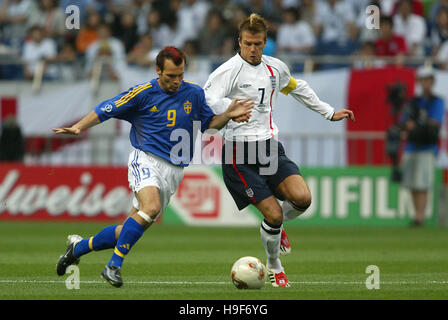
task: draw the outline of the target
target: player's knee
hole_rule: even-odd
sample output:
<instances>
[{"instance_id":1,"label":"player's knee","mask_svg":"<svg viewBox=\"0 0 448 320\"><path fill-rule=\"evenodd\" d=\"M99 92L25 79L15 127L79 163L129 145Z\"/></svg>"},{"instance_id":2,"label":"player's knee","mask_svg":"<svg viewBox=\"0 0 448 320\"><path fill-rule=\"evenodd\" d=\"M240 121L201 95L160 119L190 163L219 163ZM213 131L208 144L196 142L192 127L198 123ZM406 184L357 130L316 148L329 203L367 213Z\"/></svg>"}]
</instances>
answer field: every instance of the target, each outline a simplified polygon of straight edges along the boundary
<instances>
[{"instance_id":1,"label":"player's knee","mask_svg":"<svg viewBox=\"0 0 448 320\"><path fill-rule=\"evenodd\" d=\"M140 208L140 211L144 212L147 215L152 219L156 217L161 210L161 204L157 202L153 202L155 203L151 203L144 205L143 204Z\"/></svg>"},{"instance_id":2,"label":"player's knee","mask_svg":"<svg viewBox=\"0 0 448 320\"><path fill-rule=\"evenodd\" d=\"M122 229L122 225L118 225L115 229L115 237L117 241L119 237Z\"/></svg>"},{"instance_id":3,"label":"player's knee","mask_svg":"<svg viewBox=\"0 0 448 320\"><path fill-rule=\"evenodd\" d=\"M270 224L275 225L281 225L283 222L283 215L281 210L277 211L274 211L269 214L270 215L265 215L265 218Z\"/></svg>"},{"instance_id":4,"label":"player's knee","mask_svg":"<svg viewBox=\"0 0 448 320\"><path fill-rule=\"evenodd\" d=\"M295 193L291 199L287 199L293 202L299 207L305 210L309 207L310 207L312 202L312 198L311 194L307 191L308 192Z\"/></svg>"}]
</instances>

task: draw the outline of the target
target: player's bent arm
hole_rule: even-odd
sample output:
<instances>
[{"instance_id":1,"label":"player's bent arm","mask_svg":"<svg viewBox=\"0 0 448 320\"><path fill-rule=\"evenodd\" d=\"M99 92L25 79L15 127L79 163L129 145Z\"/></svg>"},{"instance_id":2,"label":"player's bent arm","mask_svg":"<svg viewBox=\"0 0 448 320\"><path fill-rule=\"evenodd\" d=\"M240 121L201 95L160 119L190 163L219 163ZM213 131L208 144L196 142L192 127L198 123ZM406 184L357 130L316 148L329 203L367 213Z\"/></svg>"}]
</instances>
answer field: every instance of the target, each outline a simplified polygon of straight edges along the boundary
<instances>
[{"instance_id":1,"label":"player's bent arm","mask_svg":"<svg viewBox=\"0 0 448 320\"><path fill-rule=\"evenodd\" d=\"M347 109L343 109L335 112L334 108L327 103L321 101L317 95L307 82L303 80L297 80L291 77L291 79L287 87L283 88L281 92L288 95L289 93L295 99L302 103L309 108L317 112L323 116L328 120L335 121L339 121L348 118L353 121L355 121L354 115L352 111Z\"/></svg>"},{"instance_id":2,"label":"player's bent arm","mask_svg":"<svg viewBox=\"0 0 448 320\"><path fill-rule=\"evenodd\" d=\"M54 133L70 134L77 135L81 133L84 130L94 126L100 123L100 120L97 114L93 109L92 111L83 118L78 122L71 127L67 128L56 128L52 129Z\"/></svg>"}]
</instances>

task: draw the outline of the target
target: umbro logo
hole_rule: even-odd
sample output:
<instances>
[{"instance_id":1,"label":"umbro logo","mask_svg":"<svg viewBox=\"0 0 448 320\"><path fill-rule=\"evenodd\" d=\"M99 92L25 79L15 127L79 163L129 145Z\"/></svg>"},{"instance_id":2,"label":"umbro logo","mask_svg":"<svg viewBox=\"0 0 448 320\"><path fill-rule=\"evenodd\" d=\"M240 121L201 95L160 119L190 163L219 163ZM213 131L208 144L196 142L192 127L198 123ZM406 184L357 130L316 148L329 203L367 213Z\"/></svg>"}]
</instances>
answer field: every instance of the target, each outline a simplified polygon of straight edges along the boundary
<instances>
[{"instance_id":1,"label":"umbro logo","mask_svg":"<svg viewBox=\"0 0 448 320\"><path fill-rule=\"evenodd\" d=\"M156 106L155 104L154 106L153 106L149 109L151 113L152 112L158 112L159 111Z\"/></svg>"},{"instance_id":2,"label":"umbro logo","mask_svg":"<svg viewBox=\"0 0 448 320\"><path fill-rule=\"evenodd\" d=\"M240 87L239 88L245 89L250 87L252 85L250 84L242 84L238 86Z\"/></svg>"}]
</instances>

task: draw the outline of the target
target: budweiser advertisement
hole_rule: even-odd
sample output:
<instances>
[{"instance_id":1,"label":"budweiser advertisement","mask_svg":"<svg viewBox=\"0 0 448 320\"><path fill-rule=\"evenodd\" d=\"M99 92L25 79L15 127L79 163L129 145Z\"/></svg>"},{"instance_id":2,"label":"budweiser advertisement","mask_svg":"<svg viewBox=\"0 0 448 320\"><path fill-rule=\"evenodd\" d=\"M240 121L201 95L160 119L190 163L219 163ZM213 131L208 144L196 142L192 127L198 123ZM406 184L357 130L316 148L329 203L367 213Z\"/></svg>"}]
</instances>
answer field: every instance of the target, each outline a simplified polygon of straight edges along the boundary
<instances>
[{"instance_id":1,"label":"budweiser advertisement","mask_svg":"<svg viewBox=\"0 0 448 320\"><path fill-rule=\"evenodd\" d=\"M29 166L14 164L0 164L0 219L7 220L75 220L83 221L90 220L124 220L132 206L133 195L127 184L127 167L97 167ZM184 179L180 185L177 192L172 198L168 209L161 218L161 223L170 223L174 221L189 225L258 225L258 219L253 213L245 214L240 214L224 185L220 173L216 168L203 166L191 166L185 170ZM164 219L165 214L174 215L176 219Z\"/></svg>"},{"instance_id":2,"label":"budweiser advertisement","mask_svg":"<svg viewBox=\"0 0 448 320\"><path fill-rule=\"evenodd\" d=\"M0 219L27 219L62 220L66 219L85 220L94 218L98 220L117 219L125 218L132 205L132 195L127 184L127 168L105 167L61 167L39 166L28 166L12 164L1 164L0 171Z\"/></svg>"}]
</instances>

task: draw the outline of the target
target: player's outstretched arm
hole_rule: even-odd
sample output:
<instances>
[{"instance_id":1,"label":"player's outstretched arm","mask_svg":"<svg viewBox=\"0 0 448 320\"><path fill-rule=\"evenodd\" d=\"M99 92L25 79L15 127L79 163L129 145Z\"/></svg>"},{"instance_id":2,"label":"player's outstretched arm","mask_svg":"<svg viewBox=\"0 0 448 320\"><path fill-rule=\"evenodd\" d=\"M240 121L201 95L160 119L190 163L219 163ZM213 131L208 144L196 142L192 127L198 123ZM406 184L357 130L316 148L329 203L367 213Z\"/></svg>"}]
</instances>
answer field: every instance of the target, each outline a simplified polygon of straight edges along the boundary
<instances>
[{"instance_id":1,"label":"player's outstretched arm","mask_svg":"<svg viewBox=\"0 0 448 320\"><path fill-rule=\"evenodd\" d=\"M100 121L96 112L92 110L92 111L83 118L78 122L71 127L63 128L53 128L52 131L57 134L66 134L77 135L81 133L81 131L94 126L100 123Z\"/></svg>"},{"instance_id":2,"label":"player's outstretched arm","mask_svg":"<svg viewBox=\"0 0 448 320\"><path fill-rule=\"evenodd\" d=\"M350 110L346 109L342 109L334 113L331 119L331 121L338 121L348 118L353 121L355 121L354 113Z\"/></svg>"},{"instance_id":3,"label":"player's outstretched arm","mask_svg":"<svg viewBox=\"0 0 448 320\"><path fill-rule=\"evenodd\" d=\"M212 128L220 130L227 124L230 119L238 119L238 122L244 121L248 121L250 118L251 112L254 106L253 100L249 98L241 99L235 98L229 106L226 111L219 115L214 116L208 128Z\"/></svg>"}]
</instances>

